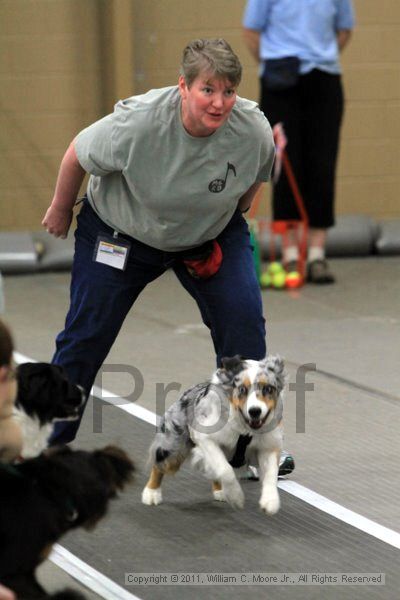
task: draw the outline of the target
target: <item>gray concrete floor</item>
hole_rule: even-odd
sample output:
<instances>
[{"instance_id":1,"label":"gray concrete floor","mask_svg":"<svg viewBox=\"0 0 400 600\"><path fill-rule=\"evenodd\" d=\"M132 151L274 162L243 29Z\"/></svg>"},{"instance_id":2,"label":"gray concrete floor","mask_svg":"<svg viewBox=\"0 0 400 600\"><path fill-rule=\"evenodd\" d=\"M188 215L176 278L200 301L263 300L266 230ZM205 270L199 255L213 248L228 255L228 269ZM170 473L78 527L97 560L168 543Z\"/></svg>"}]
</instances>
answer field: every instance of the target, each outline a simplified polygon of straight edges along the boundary
<instances>
[{"instance_id":1,"label":"gray concrete floor","mask_svg":"<svg viewBox=\"0 0 400 600\"><path fill-rule=\"evenodd\" d=\"M84 594L87 600L99 600L100 596L92 592L80 584L63 570L60 568L55 566L52 562L48 560L43 563L37 570L37 579L45 588L48 593L55 593L65 589L70 589L80 591Z\"/></svg>"},{"instance_id":2,"label":"gray concrete floor","mask_svg":"<svg viewBox=\"0 0 400 600\"><path fill-rule=\"evenodd\" d=\"M308 285L294 292L263 290L264 310L268 325L269 352L281 354L286 359L291 383L295 381L299 366L313 362L318 370L307 375L307 381L314 384L314 390L306 393L304 432L299 431L303 424L296 412L296 394L288 390L285 411L286 446L295 456L297 465L292 479L362 515L400 532L398 498L400 493L399 440L399 421L400 399L398 370L400 361L400 258L369 257L331 261L338 282L333 286L321 287ZM128 395L132 390L132 379L124 371L123 365L134 365L143 375L144 389L137 403L155 412L156 383L179 383L182 389L210 375L214 368L214 358L208 332L200 323L197 307L169 272L146 289L136 304L107 360L111 364L121 364L121 373L103 374L103 387L117 394ZM36 360L50 360L54 349L54 337L62 327L68 303L69 274L64 273L4 276L6 303L5 318L13 330L18 351ZM102 438L91 432L88 412L85 428L76 441L86 447L97 447ZM58 574L58 569L46 564L44 576L48 581ZM168 405L175 400L178 392L171 392L167 397ZM112 434L123 445L117 431L107 431L107 438Z\"/></svg>"}]
</instances>

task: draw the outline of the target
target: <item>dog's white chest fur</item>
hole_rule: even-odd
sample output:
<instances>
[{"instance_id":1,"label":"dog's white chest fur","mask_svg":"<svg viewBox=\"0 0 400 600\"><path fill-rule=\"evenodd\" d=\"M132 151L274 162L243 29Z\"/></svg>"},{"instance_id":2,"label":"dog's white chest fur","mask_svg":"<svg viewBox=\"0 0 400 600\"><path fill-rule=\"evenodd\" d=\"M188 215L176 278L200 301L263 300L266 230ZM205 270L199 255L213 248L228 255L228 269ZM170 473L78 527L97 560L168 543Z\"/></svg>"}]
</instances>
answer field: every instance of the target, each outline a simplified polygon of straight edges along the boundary
<instances>
[{"instance_id":1,"label":"dog's white chest fur","mask_svg":"<svg viewBox=\"0 0 400 600\"><path fill-rule=\"evenodd\" d=\"M23 447L21 453L21 457L25 459L36 457L47 447L47 443L53 429L53 425L50 423L41 425L39 420L36 416L29 417L22 408L14 407L14 415L21 428L23 436Z\"/></svg>"}]
</instances>

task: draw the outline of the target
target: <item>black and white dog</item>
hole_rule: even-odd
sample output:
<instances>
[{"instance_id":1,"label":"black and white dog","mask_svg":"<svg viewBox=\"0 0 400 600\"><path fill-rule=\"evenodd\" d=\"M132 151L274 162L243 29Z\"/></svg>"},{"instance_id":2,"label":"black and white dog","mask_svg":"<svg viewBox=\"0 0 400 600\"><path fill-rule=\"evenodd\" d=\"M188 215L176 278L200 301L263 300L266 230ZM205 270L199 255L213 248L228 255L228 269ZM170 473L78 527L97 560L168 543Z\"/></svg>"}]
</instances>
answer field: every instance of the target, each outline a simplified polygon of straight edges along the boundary
<instances>
[{"instance_id":1,"label":"black and white dog","mask_svg":"<svg viewBox=\"0 0 400 600\"><path fill-rule=\"evenodd\" d=\"M92 452L73 450L65 446L47 450L39 456L16 465L0 465L0 582L13 590L18 598L29 600L38 599L76 600L84 596L72 591L66 591L51 595L46 593L35 578L36 567L48 556L54 543L70 530L81 527L91 530L106 513L109 502L132 478L134 467L128 456L120 448L109 446L103 449Z\"/></svg>"},{"instance_id":2,"label":"black and white dog","mask_svg":"<svg viewBox=\"0 0 400 600\"><path fill-rule=\"evenodd\" d=\"M21 455L23 459L36 457L47 447L47 443L53 429L54 423L59 420L75 420L79 417L80 411L85 400L85 395L82 388L69 382L63 367L46 363L23 363L17 367L16 373L18 388L14 411L14 417L22 429L23 447Z\"/></svg>"},{"instance_id":3,"label":"black and white dog","mask_svg":"<svg viewBox=\"0 0 400 600\"><path fill-rule=\"evenodd\" d=\"M190 454L194 462L213 483L213 495L216 500L229 502L233 507L242 508L244 504L244 495L233 468L243 462L259 466L262 489L259 503L262 510L271 515L279 511L280 503L277 487L278 470L283 436L282 422L283 404L282 400L285 378L283 360L278 356L269 356L260 361L248 360L237 356L222 360L223 368L217 370L209 381L190 388L171 406L165 414L150 450L153 465L150 477L142 493L142 503L149 505L156 505L162 502L161 484L164 474L174 474ZM244 460L237 461L238 448L243 453Z\"/></svg>"}]
</instances>

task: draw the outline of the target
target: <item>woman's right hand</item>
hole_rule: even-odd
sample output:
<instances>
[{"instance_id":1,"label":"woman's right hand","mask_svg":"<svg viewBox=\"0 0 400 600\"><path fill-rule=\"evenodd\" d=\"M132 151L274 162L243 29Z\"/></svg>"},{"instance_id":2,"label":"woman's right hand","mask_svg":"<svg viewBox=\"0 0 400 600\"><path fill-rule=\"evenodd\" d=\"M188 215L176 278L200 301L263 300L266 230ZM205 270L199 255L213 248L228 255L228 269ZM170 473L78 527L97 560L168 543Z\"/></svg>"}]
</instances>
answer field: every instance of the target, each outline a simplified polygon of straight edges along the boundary
<instances>
[{"instance_id":1,"label":"woman's right hand","mask_svg":"<svg viewBox=\"0 0 400 600\"><path fill-rule=\"evenodd\" d=\"M73 216L73 209L63 209L50 205L42 221L42 225L46 228L47 232L56 237L64 239L67 237Z\"/></svg>"}]
</instances>

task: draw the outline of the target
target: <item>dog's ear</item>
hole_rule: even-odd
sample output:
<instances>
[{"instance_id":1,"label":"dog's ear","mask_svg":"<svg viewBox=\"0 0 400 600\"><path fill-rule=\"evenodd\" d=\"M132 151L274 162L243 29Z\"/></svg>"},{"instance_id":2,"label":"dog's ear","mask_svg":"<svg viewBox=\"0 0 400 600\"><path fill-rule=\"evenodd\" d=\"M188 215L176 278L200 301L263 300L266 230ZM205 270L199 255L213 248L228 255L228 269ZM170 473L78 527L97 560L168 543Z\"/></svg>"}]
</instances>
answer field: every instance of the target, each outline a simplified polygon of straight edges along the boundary
<instances>
[{"instance_id":1,"label":"dog's ear","mask_svg":"<svg viewBox=\"0 0 400 600\"><path fill-rule=\"evenodd\" d=\"M217 371L217 374L222 383L230 383L233 379L239 372L243 370L243 361L245 360L241 355L236 355L232 357L225 357L221 359L222 368Z\"/></svg>"},{"instance_id":2,"label":"dog's ear","mask_svg":"<svg viewBox=\"0 0 400 600\"><path fill-rule=\"evenodd\" d=\"M278 394L282 392L286 382L286 373L285 368L284 361L282 357L278 355L268 356L261 362L264 364L267 371L274 375L275 380Z\"/></svg>"},{"instance_id":3,"label":"dog's ear","mask_svg":"<svg viewBox=\"0 0 400 600\"><path fill-rule=\"evenodd\" d=\"M47 363L28 363L21 364L17 368L18 392L16 403L24 408L25 412L29 414L36 412L39 407L54 405L54 398L61 400L72 406L80 406L83 400L82 393L82 388L70 382L63 367Z\"/></svg>"},{"instance_id":4,"label":"dog's ear","mask_svg":"<svg viewBox=\"0 0 400 600\"><path fill-rule=\"evenodd\" d=\"M122 489L125 484L133 479L133 474L135 470L134 464L127 454L120 448L110 445L102 449L95 451L93 455L96 462L96 466L102 474L105 481L113 481L117 489Z\"/></svg>"},{"instance_id":5,"label":"dog's ear","mask_svg":"<svg viewBox=\"0 0 400 600\"><path fill-rule=\"evenodd\" d=\"M222 365L225 370L229 372L235 373L235 374L239 372L243 369L243 361L245 360L243 356L239 355L236 355L232 357L223 357L221 360Z\"/></svg>"}]
</instances>

